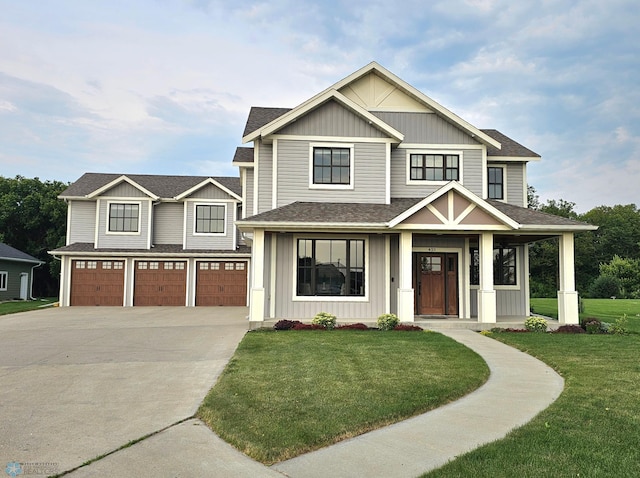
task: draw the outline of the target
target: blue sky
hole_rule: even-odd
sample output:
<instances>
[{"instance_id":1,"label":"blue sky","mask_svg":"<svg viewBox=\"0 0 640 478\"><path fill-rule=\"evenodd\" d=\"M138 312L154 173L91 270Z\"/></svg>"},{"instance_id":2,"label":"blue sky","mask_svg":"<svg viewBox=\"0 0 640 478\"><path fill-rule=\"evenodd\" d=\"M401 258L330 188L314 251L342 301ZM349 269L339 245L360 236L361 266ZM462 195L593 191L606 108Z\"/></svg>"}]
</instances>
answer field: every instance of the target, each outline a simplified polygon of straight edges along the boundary
<instances>
[{"instance_id":1,"label":"blue sky","mask_svg":"<svg viewBox=\"0 0 640 478\"><path fill-rule=\"evenodd\" d=\"M0 0L0 175L74 181L84 172L219 175L238 175L230 160L239 144L250 105L292 107L374 60L479 128L495 128L540 154L543 161L530 165L528 179L543 199L563 199L577 203L580 213L599 205L640 203L640 42L637 38L640 4L637 0L533 1L474 0L395 1L361 0L308 2L301 0L238 1L196 0L24 1Z\"/></svg>"}]
</instances>

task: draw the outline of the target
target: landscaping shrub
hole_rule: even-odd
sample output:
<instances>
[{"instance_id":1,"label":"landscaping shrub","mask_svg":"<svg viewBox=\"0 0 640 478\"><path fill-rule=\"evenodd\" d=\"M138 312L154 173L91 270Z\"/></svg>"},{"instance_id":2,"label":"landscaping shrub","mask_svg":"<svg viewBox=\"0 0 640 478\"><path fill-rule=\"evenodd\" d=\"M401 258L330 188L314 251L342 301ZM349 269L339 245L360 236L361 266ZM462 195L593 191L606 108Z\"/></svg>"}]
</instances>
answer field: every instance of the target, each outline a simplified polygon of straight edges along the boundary
<instances>
[{"instance_id":1,"label":"landscaping shrub","mask_svg":"<svg viewBox=\"0 0 640 478\"><path fill-rule=\"evenodd\" d=\"M322 325L318 324L307 324L299 322L299 323L295 324L293 328L293 330L327 330L327 328Z\"/></svg>"},{"instance_id":2,"label":"landscaping shrub","mask_svg":"<svg viewBox=\"0 0 640 478\"><path fill-rule=\"evenodd\" d=\"M555 330L555 333L559 333L574 334L586 333L584 329L578 325L562 325Z\"/></svg>"},{"instance_id":3,"label":"landscaping shrub","mask_svg":"<svg viewBox=\"0 0 640 478\"><path fill-rule=\"evenodd\" d=\"M335 315L325 312L319 312L312 320L312 325L319 325L328 330L335 328L336 322L337 319Z\"/></svg>"},{"instance_id":4,"label":"landscaping shrub","mask_svg":"<svg viewBox=\"0 0 640 478\"><path fill-rule=\"evenodd\" d=\"M384 331L393 330L399 323L399 318L394 314L381 314L377 320L377 324L379 329Z\"/></svg>"},{"instance_id":5,"label":"landscaping shrub","mask_svg":"<svg viewBox=\"0 0 640 478\"><path fill-rule=\"evenodd\" d=\"M526 333L531 332L527 329L509 328L504 328L506 329L501 329L501 331L513 333Z\"/></svg>"},{"instance_id":6,"label":"landscaping shrub","mask_svg":"<svg viewBox=\"0 0 640 478\"><path fill-rule=\"evenodd\" d=\"M289 330L293 328L296 324L300 324L301 322L296 320L292 320L282 319L275 323L273 327L276 330Z\"/></svg>"},{"instance_id":7,"label":"landscaping shrub","mask_svg":"<svg viewBox=\"0 0 640 478\"><path fill-rule=\"evenodd\" d=\"M548 325L546 320L540 317L533 316L526 319L524 325L527 330L533 332L546 332Z\"/></svg>"},{"instance_id":8,"label":"landscaping shrub","mask_svg":"<svg viewBox=\"0 0 640 478\"><path fill-rule=\"evenodd\" d=\"M593 298L603 298L620 297L620 283L617 278L609 275L600 275L592 284L589 289L589 296Z\"/></svg>"},{"instance_id":9,"label":"landscaping shrub","mask_svg":"<svg viewBox=\"0 0 640 478\"><path fill-rule=\"evenodd\" d=\"M336 327L336 329L359 330L369 330L368 326L362 323L356 323L352 324L347 324Z\"/></svg>"},{"instance_id":10,"label":"landscaping shrub","mask_svg":"<svg viewBox=\"0 0 640 478\"><path fill-rule=\"evenodd\" d=\"M420 327L415 325L409 324L398 324L392 329L395 331L421 331L424 330Z\"/></svg>"},{"instance_id":11,"label":"landscaping shrub","mask_svg":"<svg viewBox=\"0 0 640 478\"><path fill-rule=\"evenodd\" d=\"M597 334L602 333L601 321L593 318L586 321L585 322L584 327L587 333L590 334Z\"/></svg>"},{"instance_id":12,"label":"landscaping shrub","mask_svg":"<svg viewBox=\"0 0 640 478\"><path fill-rule=\"evenodd\" d=\"M481 333L480 334L484 336L490 336L494 333L490 330L483 330L479 332Z\"/></svg>"},{"instance_id":13,"label":"landscaping shrub","mask_svg":"<svg viewBox=\"0 0 640 478\"><path fill-rule=\"evenodd\" d=\"M627 324L628 320L627 315L623 314L620 318L617 319L615 323L611 325L609 329L609 333L619 335L624 335L628 334Z\"/></svg>"}]
</instances>

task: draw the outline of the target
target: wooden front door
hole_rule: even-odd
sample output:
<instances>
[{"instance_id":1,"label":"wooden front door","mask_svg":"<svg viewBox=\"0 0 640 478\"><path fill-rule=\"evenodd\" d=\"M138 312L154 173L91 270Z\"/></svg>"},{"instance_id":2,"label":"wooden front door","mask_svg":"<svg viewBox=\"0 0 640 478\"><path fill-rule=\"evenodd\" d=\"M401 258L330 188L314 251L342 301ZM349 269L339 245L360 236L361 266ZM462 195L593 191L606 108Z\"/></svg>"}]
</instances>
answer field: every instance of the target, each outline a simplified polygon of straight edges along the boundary
<instances>
[{"instance_id":1,"label":"wooden front door","mask_svg":"<svg viewBox=\"0 0 640 478\"><path fill-rule=\"evenodd\" d=\"M457 270L457 254L443 253L417 253L415 266L416 314L421 315L457 315L458 311Z\"/></svg>"}]
</instances>

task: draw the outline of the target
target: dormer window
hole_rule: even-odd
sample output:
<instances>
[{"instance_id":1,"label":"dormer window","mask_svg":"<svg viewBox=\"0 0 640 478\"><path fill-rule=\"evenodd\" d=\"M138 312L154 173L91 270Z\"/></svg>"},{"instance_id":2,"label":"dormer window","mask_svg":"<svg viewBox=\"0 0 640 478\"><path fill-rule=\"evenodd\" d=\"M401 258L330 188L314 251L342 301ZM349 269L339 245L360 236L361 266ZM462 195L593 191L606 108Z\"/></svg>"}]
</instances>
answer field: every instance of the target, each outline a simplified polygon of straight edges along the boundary
<instances>
[{"instance_id":1,"label":"dormer window","mask_svg":"<svg viewBox=\"0 0 640 478\"><path fill-rule=\"evenodd\" d=\"M109 214L108 231L118 233L139 233L139 211L140 205L135 203L111 203L109 206Z\"/></svg>"}]
</instances>

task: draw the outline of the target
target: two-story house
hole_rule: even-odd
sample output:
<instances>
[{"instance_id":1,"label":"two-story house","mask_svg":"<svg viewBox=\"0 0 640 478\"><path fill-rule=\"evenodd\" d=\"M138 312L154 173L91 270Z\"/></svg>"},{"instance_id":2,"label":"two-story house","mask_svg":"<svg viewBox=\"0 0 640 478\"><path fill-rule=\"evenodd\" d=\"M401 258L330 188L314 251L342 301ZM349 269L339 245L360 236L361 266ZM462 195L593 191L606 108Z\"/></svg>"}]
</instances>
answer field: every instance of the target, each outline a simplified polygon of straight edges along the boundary
<instances>
[{"instance_id":1,"label":"two-story house","mask_svg":"<svg viewBox=\"0 0 640 478\"><path fill-rule=\"evenodd\" d=\"M578 299L574 281L573 233L594 228L589 225L527 209L527 164L540 156L496 130L480 130L374 62L368 65L292 109L280 108L251 108L242 140L254 146L239 148L233 161L240 169L244 205L242 217L237 223L252 249L250 296L250 320L253 327L269 319L309 319L322 310L348 320L371 320L383 313L395 312L405 322L421 316L450 316L494 323L499 316L522 317L529 315L528 244L545 238L560 237L559 322L578 323Z\"/></svg>"},{"instance_id":2,"label":"two-story house","mask_svg":"<svg viewBox=\"0 0 640 478\"><path fill-rule=\"evenodd\" d=\"M142 306L149 305L197 306L202 305L246 305L250 252L233 223L243 214L240 178L216 177L100 174L87 172L60 195L68 204L66 245L50 252L61 259L60 305Z\"/></svg>"}]
</instances>

